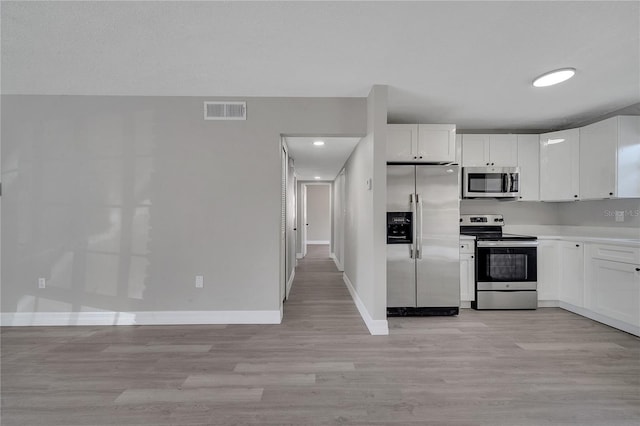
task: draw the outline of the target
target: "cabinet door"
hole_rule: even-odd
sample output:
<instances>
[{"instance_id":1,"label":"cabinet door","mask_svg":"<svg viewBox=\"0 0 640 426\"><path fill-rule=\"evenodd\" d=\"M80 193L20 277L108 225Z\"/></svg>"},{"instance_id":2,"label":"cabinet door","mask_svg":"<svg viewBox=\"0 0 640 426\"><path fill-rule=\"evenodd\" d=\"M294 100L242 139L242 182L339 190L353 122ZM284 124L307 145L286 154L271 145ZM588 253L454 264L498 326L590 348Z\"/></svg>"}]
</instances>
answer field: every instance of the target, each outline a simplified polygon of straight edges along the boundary
<instances>
[{"instance_id":1,"label":"cabinet door","mask_svg":"<svg viewBox=\"0 0 640 426\"><path fill-rule=\"evenodd\" d=\"M640 198L640 116L620 116L618 126L618 140L616 192L617 197L624 198Z\"/></svg>"},{"instance_id":2,"label":"cabinet door","mask_svg":"<svg viewBox=\"0 0 640 426\"><path fill-rule=\"evenodd\" d=\"M473 254L460 254L460 287L461 301L475 301L475 260Z\"/></svg>"},{"instance_id":3,"label":"cabinet door","mask_svg":"<svg viewBox=\"0 0 640 426\"><path fill-rule=\"evenodd\" d=\"M639 265L612 261L601 259L591 259L590 272L587 282L587 308L599 314L627 323L636 327L640 327L640 276Z\"/></svg>"},{"instance_id":4,"label":"cabinet door","mask_svg":"<svg viewBox=\"0 0 640 426\"><path fill-rule=\"evenodd\" d=\"M412 124L389 124L387 127L387 162L400 162L415 161L417 157L418 125Z\"/></svg>"},{"instance_id":5,"label":"cabinet door","mask_svg":"<svg viewBox=\"0 0 640 426\"><path fill-rule=\"evenodd\" d=\"M579 152L580 164L580 199L602 199L616 196L616 156L618 136L618 116L583 127L579 130L580 142Z\"/></svg>"},{"instance_id":6,"label":"cabinet door","mask_svg":"<svg viewBox=\"0 0 640 426\"><path fill-rule=\"evenodd\" d=\"M490 165L489 156L489 151L490 139L489 135L483 134L464 134L462 137L462 163L463 167L484 166Z\"/></svg>"},{"instance_id":7,"label":"cabinet door","mask_svg":"<svg viewBox=\"0 0 640 426\"><path fill-rule=\"evenodd\" d=\"M517 135L511 134L490 134L489 155L490 165L509 167L516 167L518 164L518 156L517 154L518 150Z\"/></svg>"},{"instance_id":8,"label":"cabinet door","mask_svg":"<svg viewBox=\"0 0 640 426\"><path fill-rule=\"evenodd\" d=\"M540 197L542 201L566 201L579 199L579 129L571 129L570 130L548 133L540 135Z\"/></svg>"},{"instance_id":9,"label":"cabinet door","mask_svg":"<svg viewBox=\"0 0 640 426\"><path fill-rule=\"evenodd\" d=\"M418 162L454 162L456 153L455 149L456 125L422 124L418 124Z\"/></svg>"},{"instance_id":10,"label":"cabinet door","mask_svg":"<svg viewBox=\"0 0 640 426\"><path fill-rule=\"evenodd\" d=\"M518 165L520 168L520 192L521 190L520 200L525 201L540 201L539 184L539 135L518 135L517 140L518 148L517 152L518 160Z\"/></svg>"},{"instance_id":11,"label":"cabinet door","mask_svg":"<svg viewBox=\"0 0 640 426\"><path fill-rule=\"evenodd\" d=\"M559 256L559 242L555 240L538 240L537 258L538 300L544 300L557 301L559 298L559 269L560 265Z\"/></svg>"},{"instance_id":12,"label":"cabinet door","mask_svg":"<svg viewBox=\"0 0 640 426\"><path fill-rule=\"evenodd\" d=\"M560 255L561 263L560 268L561 272L559 281L560 285L560 301L570 304L577 307L584 307L584 248L581 242L562 241L560 244Z\"/></svg>"}]
</instances>

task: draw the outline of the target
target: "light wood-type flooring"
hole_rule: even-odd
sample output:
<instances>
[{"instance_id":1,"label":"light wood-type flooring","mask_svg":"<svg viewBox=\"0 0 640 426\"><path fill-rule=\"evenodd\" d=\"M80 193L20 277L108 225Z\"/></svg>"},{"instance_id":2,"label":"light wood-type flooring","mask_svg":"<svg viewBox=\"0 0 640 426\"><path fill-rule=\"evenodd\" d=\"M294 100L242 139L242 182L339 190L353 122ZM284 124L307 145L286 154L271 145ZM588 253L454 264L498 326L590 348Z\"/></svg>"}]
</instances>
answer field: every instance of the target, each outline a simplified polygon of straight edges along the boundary
<instances>
[{"instance_id":1,"label":"light wood-type flooring","mask_svg":"<svg viewBox=\"0 0 640 426\"><path fill-rule=\"evenodd\" d=\"M495 312L464 310L456 317L389 318L390 336L370 336L324 246L316 246L300 261L290 298L285 304L285 316L282 325L66 327L19 327L2 329L2 425L289 425L624 425L640 425L640 339L560 309L539 309L535 311Z\"/></svg>"}]
</instances>

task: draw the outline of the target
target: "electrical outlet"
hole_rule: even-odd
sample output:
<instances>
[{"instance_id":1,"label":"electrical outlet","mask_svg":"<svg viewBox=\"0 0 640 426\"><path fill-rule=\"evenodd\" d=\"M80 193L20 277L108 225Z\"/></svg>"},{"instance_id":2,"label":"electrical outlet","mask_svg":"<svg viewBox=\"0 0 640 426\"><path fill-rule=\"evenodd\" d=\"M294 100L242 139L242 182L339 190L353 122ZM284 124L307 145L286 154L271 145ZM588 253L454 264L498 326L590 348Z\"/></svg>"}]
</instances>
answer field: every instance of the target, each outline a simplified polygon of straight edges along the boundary
<instances>
[{"instance_id":1,"label":"electrical outlet","mask_svg":"<svg viewBox=\"0 0 640 426\"><path fill-rule=\"evenodd\" d=\"M616 209L615 214L615 221L618 222L624 222L624 217L625 211L617 211Z\"/></svg>"},{"instance_id":2,"label":"electrical outlet","mask_svg":"<svg viewBox=\"0 0 640 426\"><path fill-rule=\"evenodd\" d=\"M197 275L195 278L195 287L198 288L203 288L204 286L204 277L201 275Z\"/></svg>"},{"instance_id":3,"label":"electrical outlet","mask_svg":"<svg viewBox=\"0 0 640 426\"><path fill-rule=\"evenodd\" d=\"M38 288L43 289L46 287L46 282L45 278L39 278L38 281Z\"/></svg>"}]
</instances>

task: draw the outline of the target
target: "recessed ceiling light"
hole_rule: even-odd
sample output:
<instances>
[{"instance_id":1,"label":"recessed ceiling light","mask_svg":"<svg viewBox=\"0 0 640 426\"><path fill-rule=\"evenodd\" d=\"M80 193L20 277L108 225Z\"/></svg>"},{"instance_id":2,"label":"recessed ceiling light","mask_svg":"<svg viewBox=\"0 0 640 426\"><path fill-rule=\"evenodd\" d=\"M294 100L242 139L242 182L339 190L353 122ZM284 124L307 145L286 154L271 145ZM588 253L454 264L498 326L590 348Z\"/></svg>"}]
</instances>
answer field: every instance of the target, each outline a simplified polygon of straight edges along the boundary
<instances>
[{"instance_id":1,"label":"recessed ceiling light","mask_svg":"<svg viewBox=\"0 0 640 426\"><path fill-rule=\"evenodd\" d=\"M315 176L314 179L319 180L322 178L319 176Z\"/></svg>"},{"instance_id":2,"label":"recessed ceiling light","mask_svg":"<svg viewBox=\"0 0 640 426\"><path fill-rule=\"evenodd\" d=\"M546 73L534 79L533 84L536 87L545 87L557 84L565 81L569 79L575 75L576 70L573 68L563 68Z\"/></svg>"},{"instance_id":3,"label":"recessed ceiling light","mask_svg":"<svg viewBox=\"0 0 640 426\"><path fill-rule=\"evenodd\" d=\"M315 141L314 140L313 145L318 146L322 146L326 143L324 141L318 140L319 141Z\"/></svg>"}]
</instances>

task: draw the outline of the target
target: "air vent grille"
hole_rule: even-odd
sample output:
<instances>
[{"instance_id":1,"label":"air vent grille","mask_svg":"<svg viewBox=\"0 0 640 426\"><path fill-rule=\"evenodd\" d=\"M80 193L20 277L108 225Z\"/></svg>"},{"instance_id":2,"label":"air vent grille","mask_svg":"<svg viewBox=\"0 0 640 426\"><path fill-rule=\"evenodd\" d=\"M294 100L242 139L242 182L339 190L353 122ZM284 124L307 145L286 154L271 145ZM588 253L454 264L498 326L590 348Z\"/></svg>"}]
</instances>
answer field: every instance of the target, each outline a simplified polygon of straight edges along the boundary
<instances>
[{"instance_id":1,"label":"air vent grille","mask_svg":"<svg viewBox=\"0 0 640 426\"><path fill-rule=\"evenodd\" d=\"M204 120L246 120L246 102L204 102Z\"/></svg>"}]
</instances>

